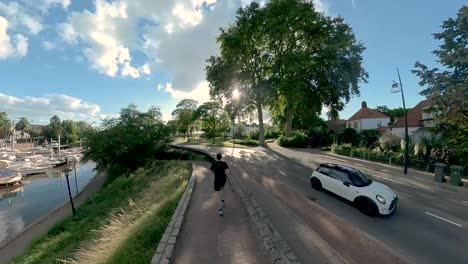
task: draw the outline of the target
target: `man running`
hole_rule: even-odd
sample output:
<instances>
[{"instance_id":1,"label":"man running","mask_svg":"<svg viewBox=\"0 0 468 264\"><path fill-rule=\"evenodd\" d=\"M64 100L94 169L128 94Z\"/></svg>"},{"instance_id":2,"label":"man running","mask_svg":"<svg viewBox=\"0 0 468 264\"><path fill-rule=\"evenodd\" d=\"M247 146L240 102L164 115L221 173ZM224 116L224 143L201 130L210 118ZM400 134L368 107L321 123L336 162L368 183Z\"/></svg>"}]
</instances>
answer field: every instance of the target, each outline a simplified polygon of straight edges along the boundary
<instances>
[{"instance_id":1,"label":"man running","mask_svg":"<svg viewBox=\"0 0 468 264\"><path fill-rule=\"evenodd\" d=\"M218 160L212 163L211 169L214 173L215 178L214 179L214 189L217 194L217 197L220 202L219 215L223 217L224 211L223 213L224 199L224 193L223 189L226 183L227 179L226 170L229 169L229 168L226 162L222 160L222 155L221 153L217 153L216 157L217 159Z\"/></svg>"}]
</instances>

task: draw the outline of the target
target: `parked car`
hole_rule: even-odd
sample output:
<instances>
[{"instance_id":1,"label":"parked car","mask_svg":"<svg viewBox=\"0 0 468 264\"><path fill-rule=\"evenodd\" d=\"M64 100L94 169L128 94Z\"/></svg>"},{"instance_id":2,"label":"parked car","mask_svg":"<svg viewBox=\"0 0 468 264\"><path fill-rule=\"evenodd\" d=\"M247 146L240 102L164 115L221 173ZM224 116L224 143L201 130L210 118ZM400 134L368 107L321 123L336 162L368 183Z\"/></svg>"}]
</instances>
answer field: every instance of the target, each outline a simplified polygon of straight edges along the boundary
<instances>
[{"instance_id":1,"label":"parked car","mask_svg":"<svg viewBox=\"0 0 468 264\"><path fill-rule=\"evenodd\" d=\"M392 190L384 184L374 181L358 170L353 168L336 164L326 163L320 165L312 174L310 181L313 188L317 190L325 189L352 202L361 212L367 215L374 215L379 214L384 215L388 215L392 213L396 210L398 198Z\"/></svg>"}]
</instances>

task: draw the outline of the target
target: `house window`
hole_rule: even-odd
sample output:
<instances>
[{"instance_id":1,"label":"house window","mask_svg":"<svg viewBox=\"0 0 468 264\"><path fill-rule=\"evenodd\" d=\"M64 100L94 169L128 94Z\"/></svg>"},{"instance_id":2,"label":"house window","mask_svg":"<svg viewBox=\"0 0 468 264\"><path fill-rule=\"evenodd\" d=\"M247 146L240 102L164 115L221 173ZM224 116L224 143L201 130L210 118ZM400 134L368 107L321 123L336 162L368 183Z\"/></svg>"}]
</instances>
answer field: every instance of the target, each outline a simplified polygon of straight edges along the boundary
<instances>
[{"instance_id":1,"label":"house window","mask_svg":"<svg viewBox=\"0 0 468 264\"><path fill-rule=\"evenodd\" d=\"M357 129L358 127L358 122L354 122L354 129Z\"/></svg>"},{"instance_id":2,"label":"house window","mask_svg":"<svg viewBox=\"0 0 468 264\"><path fill-rule=\"evenodd\" d=\"M382 125L382 121L380 120L378 120L377 125L378 128L381 128Z\"/></svg>"},{"instance_id":3,"label":"house window","mask_svg":"<svg viewBox=\"0 0 468 264\"><path fill-rule=\"evenodd\" d=\"M349 128L353 127L352 126L352 123L348 123L347 126Z\"/></svg>"}]
</instances>

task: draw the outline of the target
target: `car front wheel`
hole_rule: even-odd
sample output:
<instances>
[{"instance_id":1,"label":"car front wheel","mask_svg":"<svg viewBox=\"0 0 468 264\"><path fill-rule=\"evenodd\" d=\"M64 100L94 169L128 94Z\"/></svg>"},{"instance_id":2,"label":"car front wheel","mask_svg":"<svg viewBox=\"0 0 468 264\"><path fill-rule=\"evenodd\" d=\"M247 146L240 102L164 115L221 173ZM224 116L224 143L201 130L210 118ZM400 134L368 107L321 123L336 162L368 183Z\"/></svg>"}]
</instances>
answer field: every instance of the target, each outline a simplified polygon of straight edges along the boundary
<instances>
[{"instance_id":1,"label":"car front wheel","mask_svg":"<svg viewBox=\"0 0 468 264\"><path fill-rule=\"evenodd\" d=\"M375 203L369 199L367 198L361 197L363 198L358 198L355 200L355 204L359 211L366 215L371 216L377 215L378 213L378 209Z\"/></svg>"},{"instance_id":2,"label":"car front wheel","mask_svg":"<svg viewBox=\"0 0 468 264\"><path fill-rule=\"evenodd\" d=\"M316 178L312 178L311 180L311 184L314 189L318 191L322 190L322 185L319 179Z\"/></svg>"}]
</instances>

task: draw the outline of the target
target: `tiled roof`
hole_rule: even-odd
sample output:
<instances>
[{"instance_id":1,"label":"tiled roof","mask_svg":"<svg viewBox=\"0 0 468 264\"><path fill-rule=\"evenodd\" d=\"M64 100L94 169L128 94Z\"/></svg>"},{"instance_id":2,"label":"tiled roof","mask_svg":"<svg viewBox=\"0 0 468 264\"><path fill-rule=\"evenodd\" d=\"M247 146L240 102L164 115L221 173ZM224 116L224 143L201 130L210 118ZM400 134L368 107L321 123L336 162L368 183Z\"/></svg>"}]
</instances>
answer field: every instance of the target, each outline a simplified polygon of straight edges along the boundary
<instances>
[{"instance_id":1,"label":"tiled roof","mask_svg":"<svg viewBox=\"0 0 468 264\"><path fill-rule=\"evenodd\" d=\"M371 109L366 107L363 107L350 118L349 117L348 121L352 121L361 119L378 118L389 118L389 116L375 110Z\"/></svg>"},{"instance_id":2,"label":"tiled roof","mask_svg":"<svg viewBox=\"0 0 468 264\"><path fill-rule=\"evenodd\" d=\"M408 127L423 127L422 112L424 108L429 107L433 104L433 103L431 99L427 99L422 101L415 106L412 110L407 113L408 123ZM392 128L398 128L405 127L405 118L401 116L396 123L392 125Z\"/></svg>"}]
</instances>

